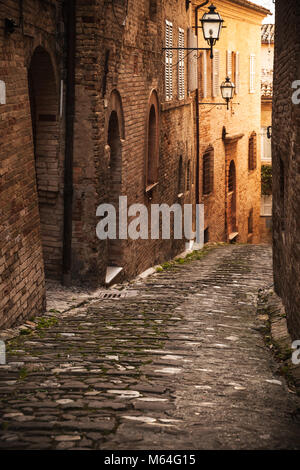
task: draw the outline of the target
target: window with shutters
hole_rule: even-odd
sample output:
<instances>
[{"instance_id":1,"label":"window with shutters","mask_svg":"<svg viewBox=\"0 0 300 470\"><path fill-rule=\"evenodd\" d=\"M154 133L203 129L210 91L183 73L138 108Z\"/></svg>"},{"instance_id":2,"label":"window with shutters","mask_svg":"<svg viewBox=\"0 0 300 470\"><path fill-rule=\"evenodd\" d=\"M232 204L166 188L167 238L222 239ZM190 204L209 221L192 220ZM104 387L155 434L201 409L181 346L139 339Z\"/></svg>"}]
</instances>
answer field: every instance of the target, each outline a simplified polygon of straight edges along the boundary
<instances>
[{"instance_id":1,"label":"window with shutters","mask_svg":"<svg viewBox=\"0 0 300 470\"><path fill-rule=\"evenodd\" d=\"M220 54L218 50L214 50L214 56L212 64L212 96L215 97L219 96L220 92Z\"/></svg>"},{"instance_id":2,"label":"window with shutters","mask_svg":"<svg viewBox=\"0 0 300 470\"><path fill-rule=\"evenodd\" d=\"M257 136L255 132L253 132L250 137L249 140L248 160L248 167L249 171L256 169L257 163Z\"/></svg>"},{"instance_id":3,"label":"window with shutters","mask_svg":"<svg viewBox=\"0 0 300 470\"><path fill-rule=\"evenodd\" d=\"M203 194L206 195L210 194L213 190L213 186L214 164L214 153L213 148L208 148L210 149L207 149L203 156Z\"/></svg>"},{"instance_id":4,"label":"window with shutters","mask_svg":"<svg viewBox=\"0 0 300 470\"><path fill-rule=\"evenodd\" d=\"M171 22L167 21L166 20L165 43L166 48L165 53L165 96L166 100L172 100L173 96L173 51L168 48L173 48L173 26Z\"/></svg>"},{"instance_id":5,"label":"window with shutters","mask_svg":"<svg viewBox=\"0 0 300 470\"><path fill-rule=\"evenodd\" d=\"M180 28L179 27L178 36L178 48L183 48L178 50L178 96L179 100L181 100L185 98L185 75L184 50L185 45L184 30Z\"/></svg>"},{"instance_id":6,"label":"window with shutters","mask_svg":"<svg viewBox=\"0 0 300 470\"><path fill-rule=\"evenodd\" d=\"M255 56L256 55L252 54L250 56L250 93L255 93Z\"/></svg>"},{"instance_id":7,"label":"window with shutters","mask_svg":"<svg viewBox=\"0 0 300 470\"><path fill-rule=\"evenodd\" d=\"M235 94L238 94L240 91L240 54L237 50L234 55L234 60L235 68L234 72L235 90Z\"/></svg>"},{"instance_id":8,"label":"window with shutters","mask_svg":"<svg viewBox=\"0 0 300 470\"><path fill-rule=\"evenodd\" d=\"M268 128L266 127L262 127L261 130L261 160L264 162L271 163L272 159L272 140L268 138L267 132Z\"/></svg>"},{"instance_id":9,"label":"window with shutters","mask_svg":"<svg viewBox=\"0 0 300 470\"><path fill-rule=\"evenodd\" d=\"M272 195L262 195L261 198L261 216L264 217L268 217L272 216Z\"/></svg>"},{"instance_id":10,"label":"window with shutters","mask_svg":"<svg viewBox=\"0 0 300 470\"><path fill-rule=\"evenodd\" d=\"M198 87L198 52L196 48L198 47L198 41L197 37L194 33L193 28L188 28L187 34L188 46L190 49L195 48L194 50L190 50L188 54L187 53L188 72L187 76L188 80L188 91L190 92L195 91Z\"/></svg>"},{"instance_id":11,"label":"window with shutters","mask_svg":"<svg viewBox=\"0 0 300 470\"><path fill-rule=\"evenodd\" d=\"M200 53L199 69L200 71L200 97L205 99L208 95L208 72L209 74L208 68L207 51L204 51Z\"/></svg>"},{"instance_id":12,"label":"window with shutters","mask_svg":"<svg viewBox=\"0 0 300 470\"><path fill-rule=\"evenodd\" d=\"M227 50L227 65L226 70L227 76L231 79L229 80L233 81L233 52L231 50Z\"/></svg>"}]
</instances>

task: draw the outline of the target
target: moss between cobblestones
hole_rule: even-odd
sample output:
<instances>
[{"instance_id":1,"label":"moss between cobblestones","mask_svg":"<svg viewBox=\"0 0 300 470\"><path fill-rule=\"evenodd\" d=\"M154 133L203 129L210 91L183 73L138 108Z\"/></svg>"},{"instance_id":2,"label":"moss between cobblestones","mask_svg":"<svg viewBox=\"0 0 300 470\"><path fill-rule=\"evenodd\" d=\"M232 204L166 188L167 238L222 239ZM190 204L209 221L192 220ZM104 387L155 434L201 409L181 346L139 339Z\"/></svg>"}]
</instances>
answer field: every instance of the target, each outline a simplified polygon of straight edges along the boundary
<instances>
[{"instance_id":1,"label":"moss between cobblestones","mask_svg":"<svg viewBox=\"0 0 300 470\"><path fill-rule=\"evenodd\" d=\"M205 256L211 251L216 248L220 246L224 246L227 244L225 243L217 243L213 244L208 244L204 246L201 250L196 250L190 253L189 253L184 257L180 257L174 258L174 259L164 263L156 268L156 272L161 272L169 270L174 268L178 265L183 265L190 262L202 259Z\"/></svg>"}]
</instances>

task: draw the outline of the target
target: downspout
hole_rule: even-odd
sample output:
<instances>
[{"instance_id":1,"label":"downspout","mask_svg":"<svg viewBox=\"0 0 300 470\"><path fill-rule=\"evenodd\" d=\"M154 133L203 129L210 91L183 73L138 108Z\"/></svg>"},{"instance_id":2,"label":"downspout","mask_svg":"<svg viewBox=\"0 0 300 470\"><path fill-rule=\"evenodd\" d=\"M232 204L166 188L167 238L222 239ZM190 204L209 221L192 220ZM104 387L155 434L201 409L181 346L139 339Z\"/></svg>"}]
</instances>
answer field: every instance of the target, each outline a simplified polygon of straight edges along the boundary
<instances>
[{"instance_id":1,"label":"downspout","mask_svg":"<svg viewBox=\"0 0 300 470\"><path fill-rule=\"evenodd\" d=\"M199 80L198 80L195 97L196 115L196 172L196 204L200 204L200 180L199 176L200 168L200 131L199 127L200 123L199 106ZM198 38L198 10L209 3L209 0L208 0L195 7L195 33ZM197 48L198 46L198 40L197 42Z\"/></svg>"},{"instance_id":2,"label":"downspout","mask_svg":"<svg viewBox=\"0 0 300 470\"><path fill-rule=\"evenodd\" d=\"M72 242L72 213L73 191L73 152L74 130L75 106L75 65L76 43L76 0L66 0L65 4L67 24L66 41L67 56L66 63L66 103L65 154L64 177L64 223L63 246L63 278L62 280L64 285L69 285L71 281Z\"/></svg>"}]
</instances>

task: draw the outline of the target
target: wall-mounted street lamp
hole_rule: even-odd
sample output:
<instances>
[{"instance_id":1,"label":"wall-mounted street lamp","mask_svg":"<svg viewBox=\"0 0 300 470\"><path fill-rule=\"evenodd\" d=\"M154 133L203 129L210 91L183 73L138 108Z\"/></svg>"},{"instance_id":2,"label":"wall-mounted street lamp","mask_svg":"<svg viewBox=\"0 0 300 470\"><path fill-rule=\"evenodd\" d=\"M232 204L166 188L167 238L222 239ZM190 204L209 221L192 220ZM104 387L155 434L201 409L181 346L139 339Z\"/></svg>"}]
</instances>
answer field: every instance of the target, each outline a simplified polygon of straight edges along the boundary
<instances>
[{"instance_id":1,"label":"wall-mounted street lamp","mask_svg":"<svg viewBox=\"0 0 300 470\"><path fill-rule=\"evenodd\" d=\"M211 54L211 58L213 58L213 47L219 39L222 27L224 21L216 10L216 8L212 3L209 8L209 12L205 12L201 20L202 27L204 39L206 40L210 47Z\"/></svg>"},{"instance_id":2,"label":"wall-mounted street lamp","mask_svg":"<svg viewBox=\"0 0 300 470\"><path fill-rule=\"evenodd\" d=\"M234 95L235 85L231 82L229 77L226 77L225 81L223 81L220 87L221 91L222 98L226 101L227 109L228 111L229 107L229 102L233 99Z\"/></svg>"},{"instance_id":3,"label":"wall-mounted street lamp","mask_svg":"<svg viewBox=\"0 0 300 470\"><path fill-rule=\"evenodd\" d=\"M272 126L268 126L267 129L267 137L268 139L272 139Z\"/></svg>"},{"instance_id":4,"label":"wall-mounted street lamp","mask_svg":"<svg viewBox=\"0 0 300 470\"><path fill-rule=\"evenodd\" d=\"M218 40L220 39L220 35L224 20L221 17L217 11L216 13L216 8L212 3L209 8L209 11L204 14L201 20L201 26L198 26L198 9L204 6L208 3L208 0L202 4L197 6L195 10L195 24L196 36L198 33L198 29L202 29L204 38L208 43L210 47L209 48L191 47L176 47L168 48L164 47L163 50L201 50L210 51L210 58L213 59L213 48Z\"/></svg>"},{"instance_id":5,"label":"wall-mounted street lamp","mask_svg":"<svg viewBox=\"0 0 300 470\"><path fill-rule=\"evenodd\" d=\"M225 81L223 81L220 87L221 91L222 98L225 100L225 103L221 103L209 102L210 103L199 102L199 105L226 106L227 106L227 110L229 110L229 102L233 99L234 95L235 86L233 82L231 82L230 78L226 77ZM240 104L238 103L231 103L234 104Z\"/></svg>"}]
</instances>

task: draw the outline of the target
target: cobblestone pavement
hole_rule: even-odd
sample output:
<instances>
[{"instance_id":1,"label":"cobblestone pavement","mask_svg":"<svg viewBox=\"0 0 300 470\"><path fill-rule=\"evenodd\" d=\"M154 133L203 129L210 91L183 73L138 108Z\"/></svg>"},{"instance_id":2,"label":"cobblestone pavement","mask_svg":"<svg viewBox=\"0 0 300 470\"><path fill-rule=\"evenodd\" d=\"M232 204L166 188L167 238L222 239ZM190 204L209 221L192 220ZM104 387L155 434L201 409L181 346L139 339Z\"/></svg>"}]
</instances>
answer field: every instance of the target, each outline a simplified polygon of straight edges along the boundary
<instances>
[{"instance_id":1,"label":"cobblestone pavement","mask_svg":"<svg viewBox=\"0 0 300 470\"><path fill-rule=\"evenodd\" d=\"M201 259L180 265L129 285L126 296L92 300L87 304L63 314L53 314L40 320L37 329L29 335L21 335L9 344L8 365L0 367L0 414L1 418L0 449L166 449L265 449L300 448L300 425L293 417L293 412L299 405L298 399L288 388L283 378L276 375L277 366L270 352L265 345L256 318L257 289L272 284L271 261L271 249L265 246L231 245L214 249Z\"/></svg>"}]
</instances>

